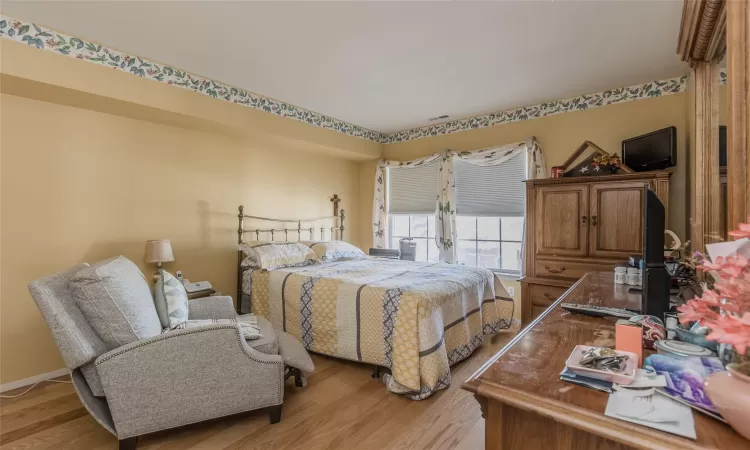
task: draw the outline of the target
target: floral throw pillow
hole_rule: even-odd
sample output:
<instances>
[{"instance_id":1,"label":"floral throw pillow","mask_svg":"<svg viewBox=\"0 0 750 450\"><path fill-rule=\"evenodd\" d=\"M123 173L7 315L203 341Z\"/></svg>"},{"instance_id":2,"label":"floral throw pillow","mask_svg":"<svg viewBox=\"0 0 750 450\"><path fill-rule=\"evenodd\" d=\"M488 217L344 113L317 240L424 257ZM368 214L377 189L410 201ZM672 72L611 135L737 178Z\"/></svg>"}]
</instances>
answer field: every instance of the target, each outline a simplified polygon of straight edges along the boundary
<instances>
[{"instance_id":1,"label":"floral throw pillow","mask_svg":"<svg viewBox=\"0 0 750 450\"><path fill-rule=\"evenodd\" d=\"M173 329L188 320L188 298L187 293L183 285L178 279L168 272L161 270L159 279L157 280L154 292L154 300L156 309L163 328L168 329Z\"/></svg>"},{"instance_id":2,"label":"floral throw pillow","mask_svg":"<svg viewBox=\"0 0 750 450\"><path fill-rule=\"evenodd\" d=\"M246 257L241 263L242 267L247 267L260 269L271 270L288 267L299 267L319 262L317 255L308 247L298 242L265 242L260 241L240 244L237 248L244 253Z\"/></svg>"},{"instance_id":3,"label":"floral throw pillow","mask_svg":"<svg viewBox=\"0 0 750 450\"><path fill-rule=\"evenodd\" d=\"M311 248L320 259L325 262L330 262L344 260L362 259L366 257L366 254L360 249L349 243L342 241L302 241L301 243Z\"/></svg>"}]
</instances>

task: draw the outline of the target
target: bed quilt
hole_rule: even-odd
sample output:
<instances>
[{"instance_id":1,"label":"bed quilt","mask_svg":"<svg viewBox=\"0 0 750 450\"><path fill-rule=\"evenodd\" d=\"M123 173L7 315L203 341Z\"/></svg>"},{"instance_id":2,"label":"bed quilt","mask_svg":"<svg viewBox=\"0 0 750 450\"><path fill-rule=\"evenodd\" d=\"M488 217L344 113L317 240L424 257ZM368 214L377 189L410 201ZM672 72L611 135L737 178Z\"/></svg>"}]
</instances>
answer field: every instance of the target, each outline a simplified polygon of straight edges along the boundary
<instances>
[{"instance_id":1,"label":"bed quilt","mask_svg":"<svg viewBox=\"0 0 750 450\"><path fill-rule=\"evenodd\" d=\"M344 261L270 271L248 270L243 275L243 291L251 298L252 312L265 317L278 329L282 329L299 339L309 351L331 356L387 367L392 372L383 378L389 390L416 399L422 399L450 385L450 366L468 357L482 342L482 334L493 334L510 326L513 312L513 301L506 297L494 297L494 274L486 269L445 264L368 258L363 260Z\"/></svg>"}]
</instances>

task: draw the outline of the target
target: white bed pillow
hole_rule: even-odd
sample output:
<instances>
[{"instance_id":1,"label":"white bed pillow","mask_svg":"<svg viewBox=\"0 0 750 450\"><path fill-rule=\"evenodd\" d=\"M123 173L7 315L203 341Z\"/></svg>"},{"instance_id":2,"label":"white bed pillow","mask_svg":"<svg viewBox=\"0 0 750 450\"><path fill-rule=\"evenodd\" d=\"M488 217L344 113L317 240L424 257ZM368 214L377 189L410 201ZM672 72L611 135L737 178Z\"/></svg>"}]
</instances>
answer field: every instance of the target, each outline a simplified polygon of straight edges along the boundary
<instances>
[{"instance_id":1,"label":"white bed pillow","mask_svg":"<svg viewBox=\"0 0 750 450\"><path fill-rule=\"evenodd\" d=\"M320 261L315 252L307 246L297 242L271 242L258 241L238 245L238 250L242 251L246 256L240 265L243 267L271 270L288 267L298 267L316 263Z\"/></svg>"},{"instance_id":2,"label":"white bed pillow","mask_svg":"<svg viewBox=\"0 0 750 450\"><path fill-rule=\"evenodd\" d=\"M301 243L312 249L320 260L324 262L329 262L343 260L362 259L366 257L366 254L360 249L349 243L342 241L301 241Z\"/></svg>"}]
</instances>

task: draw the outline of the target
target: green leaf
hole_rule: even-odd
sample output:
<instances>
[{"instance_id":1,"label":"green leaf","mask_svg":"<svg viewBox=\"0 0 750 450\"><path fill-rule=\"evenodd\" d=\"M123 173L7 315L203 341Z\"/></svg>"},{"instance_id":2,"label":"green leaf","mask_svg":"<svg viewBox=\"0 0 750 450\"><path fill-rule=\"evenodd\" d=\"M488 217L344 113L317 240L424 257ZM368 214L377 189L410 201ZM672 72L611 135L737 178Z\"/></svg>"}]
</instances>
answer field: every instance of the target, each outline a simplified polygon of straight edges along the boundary
<instances>
[{"instance_id":1,"label":"green leaf","mask_svg":"<svg viewBox=\"0 0 750 450\"><path fill-rule=\"evenodd\" d=\"M1 20L0 23L0 28L6 28L7 26L7 21L5 20Z\"/></svg>"},{"instance_id":2,"label":"green leaf","mask_svg":"<svg viewBox=\"0 0 750 450\"><path fill-rule=\"evenodd\" d=\"M92 44L88 42L86 42L85 45L86 49L92 51L92 52L96 52L97 51L95 46ZM82 47L77 47L80 48Z\"/></svg>"},{"instance_id":3,"label":"green leaf","mask_svg":"<svg viewBox=\"0 0 750 450\"><path fill-rule=\"evenodd\" d=\"M20 36L24 34L29 31L29 26L27 25L23 25L19 30L19 36Z\"/></svg>"},{"instance_id":4,"label":"green leaf","mask_svg":"<svg viewBox=\"0 0 750 450\"><path fill-rule=\"evenodd\" d=\"M41 29L35 24L32 24L35 29L38 32L36 33L41 33Z\"/></svg>"},{"instance_id":5,"label":"green leaf","mask_svg":"<svg viewBox=\"0 0 750 450\"><path fill-rule=\"evenodd\" d=\"M128 62L128 67L130 67L134 65L136 60L131 58Z\"/></svg>"}]
</instances>

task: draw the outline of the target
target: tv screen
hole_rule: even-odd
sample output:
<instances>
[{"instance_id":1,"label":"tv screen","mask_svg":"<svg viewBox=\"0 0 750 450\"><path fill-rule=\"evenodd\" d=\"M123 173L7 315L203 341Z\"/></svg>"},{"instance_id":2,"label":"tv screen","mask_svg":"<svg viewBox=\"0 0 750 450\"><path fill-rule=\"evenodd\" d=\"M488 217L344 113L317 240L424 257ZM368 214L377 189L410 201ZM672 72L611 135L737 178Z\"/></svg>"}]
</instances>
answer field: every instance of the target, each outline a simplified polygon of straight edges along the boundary
<instances>
[{"instance_id":1,"label":"tv screen","mask_svg":"<svg viewBox=\"0 0 750 450\"><path fill-rule=\"evenodd\" d=\"M637 172L642 171L659 170L674 166L676 163L676 127L670 127L650 133L629 139L622 142L622 151L623 163L632 169Z\"/></svg>"},{"instance_id":2,"label":"tv screen","mask_svg":"<svg viewBox=\"0 0 750 450\"><path fill-rule=\"evenodd\" d=\"M719 156L720 160L719 164L722 168L727 166L727 126L720 126L719 133Z\"/></svg>"}]
</instances>

